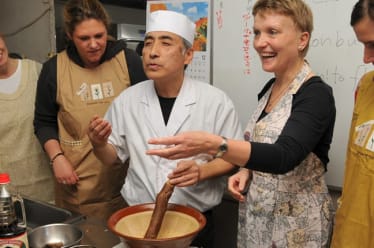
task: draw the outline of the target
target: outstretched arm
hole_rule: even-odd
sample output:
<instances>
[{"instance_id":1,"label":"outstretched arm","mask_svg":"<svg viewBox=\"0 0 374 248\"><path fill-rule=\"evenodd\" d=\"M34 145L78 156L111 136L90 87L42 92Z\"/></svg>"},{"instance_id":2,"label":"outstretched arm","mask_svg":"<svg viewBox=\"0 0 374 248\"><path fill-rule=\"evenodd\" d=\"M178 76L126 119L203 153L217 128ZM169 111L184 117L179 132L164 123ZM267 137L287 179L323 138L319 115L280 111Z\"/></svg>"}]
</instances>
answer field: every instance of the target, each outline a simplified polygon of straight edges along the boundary
<instances>
[{"instance_id":1,"label":"outstretched arm","mask_svg":"<svg viewBox=\"0 0 374 248\"><path fill-rule=\"evenodd\" d=\"M160 145L167 145L167 147L162 149L151 149L147 151L147 155L155 155L170 159L177 159L190 157L202 153L206 153L215 156L222 141L222 137L220 136L200 131L191 131L189 132L185 132L169 137L153 138L148 141L149 144ZM248 141L243 141L228 139L228 151L223 155L222 159L226 160L227 162L241 166L244 166L247 162L250 156L251 149L251 145Z\"/></svg>"}]
</instances>

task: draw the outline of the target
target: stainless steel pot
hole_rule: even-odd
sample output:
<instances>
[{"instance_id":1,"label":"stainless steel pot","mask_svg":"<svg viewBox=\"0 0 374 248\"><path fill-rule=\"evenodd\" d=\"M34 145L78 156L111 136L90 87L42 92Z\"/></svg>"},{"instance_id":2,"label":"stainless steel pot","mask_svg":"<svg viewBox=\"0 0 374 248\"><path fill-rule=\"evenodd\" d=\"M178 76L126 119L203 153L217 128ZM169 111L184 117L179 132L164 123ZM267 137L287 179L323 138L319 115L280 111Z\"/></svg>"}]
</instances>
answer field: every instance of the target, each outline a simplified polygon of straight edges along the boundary
<instances>
[{"instance_id":1,"label":"stainless steel pot","mask_svg":"<svg viewBox=\"0 0 374 248\"><path fill-rule=\"evenodd\" d=\"M81 245L79 244L83 237L83 232L77 227L71 224L59 223L54 224L50 224L41 226L34 229L28 233L28 239L30 248L38 248L57 247L66 248L91 247L93 246Z\"/></svg>"}]
</instances>

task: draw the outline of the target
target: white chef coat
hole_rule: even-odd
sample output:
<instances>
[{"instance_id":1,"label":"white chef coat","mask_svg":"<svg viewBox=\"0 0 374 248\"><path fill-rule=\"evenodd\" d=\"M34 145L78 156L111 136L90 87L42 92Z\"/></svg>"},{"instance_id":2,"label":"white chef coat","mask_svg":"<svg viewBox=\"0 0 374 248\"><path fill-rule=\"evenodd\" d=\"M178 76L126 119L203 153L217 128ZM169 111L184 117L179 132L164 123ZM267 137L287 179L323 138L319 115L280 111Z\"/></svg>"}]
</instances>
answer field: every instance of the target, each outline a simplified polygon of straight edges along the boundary
<instances>
[{"instance_id":1,"label":"white chef coat","mask_svg":"<svg viewBox=\"0 0 374 248\"><path fill-rule=\"evenodd\" d=\"M242 139L242 130L233 103L223 91L208 84L185 77L184 81L179 94L176 99L166 126L163 117L158 97L155 90L153 81L149 80L139 83L125 90L113 101L104 118L112 124L112 133L109 138L109 142L115 146L118 156L123 162L130 157L130 163L124 185L121 192L125 200L131 205L154 202L159 191L167 180L167 176L176 166L178 161L161 158L157 156L150 156L145 154L147 149L156 148L156 146L147 144L148 139L156 137L172 136L178 133L189 130L202 130L229 138ZM200 182L197 185L175 189L169 202L191 206L203 212L219 204L223 195L226 177L218 177ZM193 158L200 164L212 159L211 155L201 154Z\"/></svg>"}]
</instances>

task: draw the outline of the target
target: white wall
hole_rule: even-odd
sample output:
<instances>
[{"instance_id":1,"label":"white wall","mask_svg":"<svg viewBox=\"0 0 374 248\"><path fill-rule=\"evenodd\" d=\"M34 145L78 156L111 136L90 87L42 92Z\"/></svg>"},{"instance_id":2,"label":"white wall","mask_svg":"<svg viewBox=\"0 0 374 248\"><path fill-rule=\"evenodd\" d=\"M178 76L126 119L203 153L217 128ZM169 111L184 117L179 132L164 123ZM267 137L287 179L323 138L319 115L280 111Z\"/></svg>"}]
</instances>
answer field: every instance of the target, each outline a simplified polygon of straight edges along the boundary
<instances>
[{"instance_id":1,"label":"white wall","mask_svg":"<svg viewBox=\"0 0 374 248\"><path fill-rule=\"evenodd\" d=\"M56 27L62 27L62 9L64 1L54 0L0 0L1 4L0 11L0 33L4 34L8 48L12 52L16 52L28 58L43 62L56 52ZM110 16L113 23L145 24L146 14L145 10L119 7L114 5L104 5Z\"/></svg>"},{"instance_id":2,"label":"white wall","mask_svg":"<svg viewBox=\"0 0 374 248\"><path fill-rule=\"evenodd\" d=\"M1 0L0 15L0 32L5 35L6 42L9 50L12 52L16 52L26 57L42 62L48 58L48 53L54 53L55 49L54 28L54 15L53 0Z\"/></svg>"}]
</instances>

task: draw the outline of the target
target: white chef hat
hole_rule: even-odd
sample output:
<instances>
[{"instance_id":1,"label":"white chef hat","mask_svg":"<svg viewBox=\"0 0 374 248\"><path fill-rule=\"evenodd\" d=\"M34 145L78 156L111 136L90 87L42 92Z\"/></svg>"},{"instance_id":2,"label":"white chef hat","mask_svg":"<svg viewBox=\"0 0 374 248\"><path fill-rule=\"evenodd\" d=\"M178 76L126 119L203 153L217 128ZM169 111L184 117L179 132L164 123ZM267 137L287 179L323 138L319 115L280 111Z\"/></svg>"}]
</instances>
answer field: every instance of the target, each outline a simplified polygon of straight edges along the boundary
<instances>
[{"instance_id":1,"label":"white chef hat","mask_svg":"<svg viewBox=\"0 0 374 248\"><path fill-rule=\"evenodd\" d=\"M159 10L151 13L148 19L146 30L146 33L157 31L165 31L177 34L188 42L192 46L194 40L195 32L195 23L191 21L188 17L180 13L168 10Z\"/></svg>"}]
</instances>

